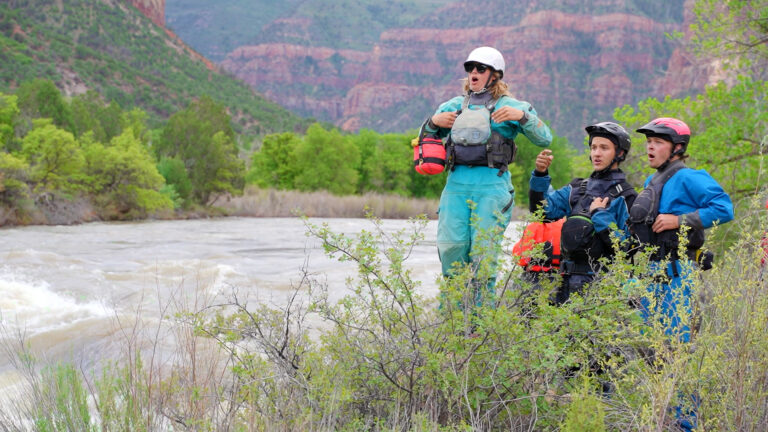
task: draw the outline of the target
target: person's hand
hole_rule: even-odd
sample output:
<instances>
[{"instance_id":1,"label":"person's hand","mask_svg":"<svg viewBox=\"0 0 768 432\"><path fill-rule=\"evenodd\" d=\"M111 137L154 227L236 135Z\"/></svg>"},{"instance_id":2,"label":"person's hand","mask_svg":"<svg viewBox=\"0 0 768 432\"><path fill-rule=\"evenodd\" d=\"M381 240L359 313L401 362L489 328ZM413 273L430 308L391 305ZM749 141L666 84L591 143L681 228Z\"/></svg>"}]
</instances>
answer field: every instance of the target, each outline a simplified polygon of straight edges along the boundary
<instances>
[{"instance_id":1,"label":"person's hand","mask_svg":"<svg viewBox=\"0 0 768 432\"><path fill-rule=\"evenodd\" d=\"M652 227L653 232L658 233L668 230L676 229L680 227L678 215L666 214L659 214L653 224Z\"/></svg>"},{"instance_id":2,"label":"person's hand","mask_svg":"<svg viewBox=\"0 0 768 432\"><path fill-rule=\"evenodd\" d=\"M607 208L609 200L609 198L607 197L598 197L594 198L591 204L589 209L590 213L591 213L598 209L603 208Z\"/></svg>"},{"instance_id":3,"label":"person's hand","mask_svg":"<svg viewBox=\"0 0 768 432\"><path fill-rule=\"evenodd\" d=\"M505 121L517 121L523 118L524 114L522 110L510 107L511 106L504 106L494 111L491 116L492 120L497 123L501 123Z\"/></svg>"},{"instance_id":4,"label":"person's hand","mask_svg":"<svg viewBox=\"0 0 768 432\"><path fill-rule=\"evenodd\" d=\"M433 115L431 119L433 123L437 126L441 128L450 128L452 127L457 116L457 112L444 112Z\"/></svg>"},{"instance_id":5,"label":"person's hand","mask_svg":"<svg viewBox=\"0 0 768 432\"><path fill-rule=\"evenodd\" d=\"M553 159L552 151L548 149L545 149L538 154L535 162L536 170L541 173L546 172L551 163Z\"/></svg>"}]
</instances>

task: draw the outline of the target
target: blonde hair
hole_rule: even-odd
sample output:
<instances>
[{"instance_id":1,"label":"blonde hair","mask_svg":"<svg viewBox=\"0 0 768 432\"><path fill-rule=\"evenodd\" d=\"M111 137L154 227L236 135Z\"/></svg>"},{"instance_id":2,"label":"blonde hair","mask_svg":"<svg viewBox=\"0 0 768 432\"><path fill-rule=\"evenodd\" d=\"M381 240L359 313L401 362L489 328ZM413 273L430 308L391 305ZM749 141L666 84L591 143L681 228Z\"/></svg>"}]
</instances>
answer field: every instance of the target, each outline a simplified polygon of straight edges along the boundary
<instances>
[{"instance_id":1,"label":"blonde hair","mask_svg":"<svg viewBox=\"0 0 768 432\"><path fill-rule=\"evenodd\" d=\"M497 71L493 71L493 75L496 79L494 83L488 90L491 94L494 99L498 99L504 96L508 96L512 97L507 84L501 80L501 73ZM464 94L469 94L469 82L468 78L462 78Z\"/></svg>"}]
</instances>

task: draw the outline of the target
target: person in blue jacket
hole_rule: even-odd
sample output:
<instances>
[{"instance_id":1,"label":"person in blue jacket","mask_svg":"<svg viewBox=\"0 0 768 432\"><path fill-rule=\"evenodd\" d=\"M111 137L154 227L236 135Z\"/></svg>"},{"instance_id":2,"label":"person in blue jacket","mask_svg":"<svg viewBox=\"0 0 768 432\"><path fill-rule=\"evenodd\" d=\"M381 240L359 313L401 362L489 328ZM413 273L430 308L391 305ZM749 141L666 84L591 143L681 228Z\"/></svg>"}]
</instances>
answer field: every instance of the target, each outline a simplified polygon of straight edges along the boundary
<instances>
[{"instance_id":1,"label":"person in blue jacket","mask_svg":"<svg viewBox=\"0 0 768 432\"><path fill-rule=\"evenodd\" d=\"M615 232L621 240L629 237L628 221L630 208L637 194L627 181L626 176L619 168L619 164L626 158L631 146L630 134L621 126L612 122L601 122L584 128L590 137L588 141L593 172L587 179L576 178L565 186L552 192L547 193L551 180L547 170L554 158L550 150L544 150L537 156L536 165L529 182L530 211L534 212L543 207L544 217L552 220L567 217L561 232L561 265L562 283L555 296L555 304L562 304L568 300L571 293L581 291L584 285L592 281L600 268L600 258L614 254L610 233Z\"/></svg>"},{"instance_id":2,"label":"person in blue jacket","mask_svg":"<svg viewBox=\"0 0 768 432\"><path fill-rule=\"evenodd\" d=\"M665 278L647 287L647 296L642 298L640 311L646 322L656 318L661 322L666 335L684 342L690 342L690 323L691 310L691 288L694 282L691 270L695 264L705 270L710 267L712 256L701 251L705 241L704 229L731 221L734 217L732 203L729 196L717 182L704 170L694 170L685 166L686 152L691 136L690 128L683 121L673 118L656 118L636 131L646 136L646 151L649 165L657 171L645 181L645 187L630 209L630 219L631 229L642 245L655 246L651 261L651 271L663 270ZM693 430L696 425L696 413L697 397L691 396L693 408L674 407L678 425L682 430ZM687 245L682 255L680 249L681 226L687 226Z\"/></svg>"},{"instance_id":3,"label":"person in blue jacket","mask_svg":"<svg viewBox=\"0 0 768 432\"><path fill-rule=\"evenodd\" d=\"M690 326L682 322L677 310L681 306L690 314L690 279L685 261L689 261L706 269L711 265L711 257L701 252L705 239L705 229L717 224L722 224L733 220L733 206L729 196L716 181L704 170L694 170L685 166L686 152L691 135L690 128L682 121L672 118L656 118L636 131L646 135L646 151L650 167L658 171L646 180L643 191L630 209L631 229L642 245L656 246L651 261L654 266L665 265L669 283L655 284L648 288L649 294L657 299L656 305L663 317L666 333L685 342L690 340ZM684 256L680 254L680 227L687 225L687 243ZM647 319L650 312L648 298L644 298L642 311Z\"/></svg>"},{"instance_id":4,"label":"person in blue jacket","mask_svg":"<svg viewBox=\"0 0 768 432\"><path fill-rule=\"evenodd\" d=\"M424 125L424 132L446 139L448 178L440 199L437 244L443 275L451 278L457 265L478 264L484 257L491 260L492 269L496 268L497 250L509 221L514 200L514 192L507 167L514 157L515 151L514 138L521 132L537 146L548 147L552 139L549 127L541 121L530 103L512 98L506 83L502 81L506 64L502 55L496 48L484 46L471 51L463 65L467 74L463 85L464 95L455 97L441 104ZM493 299L495 275L486 279L473 281L474 289L473 300L477 305L490 303Z\"/></svg>"}]
</instances>

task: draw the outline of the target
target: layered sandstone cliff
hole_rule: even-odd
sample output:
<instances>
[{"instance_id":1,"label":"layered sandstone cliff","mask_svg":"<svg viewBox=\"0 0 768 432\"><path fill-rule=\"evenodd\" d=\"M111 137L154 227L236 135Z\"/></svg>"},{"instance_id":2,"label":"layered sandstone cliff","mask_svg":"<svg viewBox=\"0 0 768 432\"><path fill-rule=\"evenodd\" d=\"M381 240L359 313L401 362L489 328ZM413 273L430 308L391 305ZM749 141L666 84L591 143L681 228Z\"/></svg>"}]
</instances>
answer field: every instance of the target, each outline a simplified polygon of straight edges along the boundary
<instances>
[{"instance_id":1,"label":"layered sandstone cliff","mask_svg":"<svg viewBox=\"0 0 768 432\"><path fill-rule=\"evenodd\" d=\"M215 64L190 47L173 32L169 29L165 27L165 0L129 0L130 3L157 25L161 27L169 38L174 48L181 52L185 52L190 56L195 59L202 62L210 70L214 70L217 68Z\"/></svg>"},{"instance_id":2,"label":"layered sandstone cliff","mask_svg":"<svg viewBox=\"0 0 768 432\"><path fill-rule=\"evenodd\" d=\"M542 11L526 15L517 25L446 30L434 29L396 29L383 32L377 45L370 51L354 51L283 44L265 44L238 48L228 55L222 66L273 100L297 112L332 122L350 131L365 127L386 131L400 131L415 127L441 102L460 93L463 71L460 65L471 48L482 45L494 46L504 53L507 64L505 78L515 96L532 102L544 119L551 121L558 135L577 137L585 124L609 118L613 108L652 96L662 97L665 90L659 81L667 70L674 47L665 34L680 29L680 25L659 23L649 18L628 14L611 14L595 16L549 11Z\"/></svg>"},{"instance_id":3,"label":"layered sandstone cliff","mask_svg":"<svg viewBox=\"0 0 768 432\"><path fill-rule=\"evenodd\" d=\"M131 4L152 20L156 25L163 27L165 26L165 0L129 0Z\"/></svg>"}]
</instances>

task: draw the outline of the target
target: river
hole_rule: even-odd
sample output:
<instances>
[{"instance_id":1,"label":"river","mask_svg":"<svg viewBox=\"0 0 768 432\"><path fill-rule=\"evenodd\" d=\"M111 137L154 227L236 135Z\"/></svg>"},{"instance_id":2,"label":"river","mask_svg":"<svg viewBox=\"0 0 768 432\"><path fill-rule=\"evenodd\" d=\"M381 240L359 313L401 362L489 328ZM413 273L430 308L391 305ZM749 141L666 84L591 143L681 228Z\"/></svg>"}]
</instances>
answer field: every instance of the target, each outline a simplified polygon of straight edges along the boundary
<instances>
[{"instance_id":1,"label":"river","mask_svg":"<svg viewBox=\"0 0 768 432\"><path fill-rule=\"evenodd\" d=\"M117 355L116 341L125 331L120 329L135 316L158 320L172 309L194 308L236 291L256 302L279 305L284 303L302 276L302 269L327 282L332 296L339 298L345 294L345 279L355 274L355 266L325 257L318 239L306 237L304 223L298 218L221 218L200 220L150 221L127 223L93 223L71 226L32 226L0 230L0 320L6 337L21 331L39 356L49 360L85 360L89 362ZM419 243L407 261L415 279L421 281L420 292L427 296L435 296L440 267L435 244L437 221L429 221L425 230L425 240ZM362 219L311 219L312 224L328 223L333 231L352 234L373 228L372 222ZM406 220L386 220L381 224L389 232L410 227ZM0 365L0 378L13 373L5 358ZM511 223L508 235L518 232Z\"/></svg>"}]
</instances>

